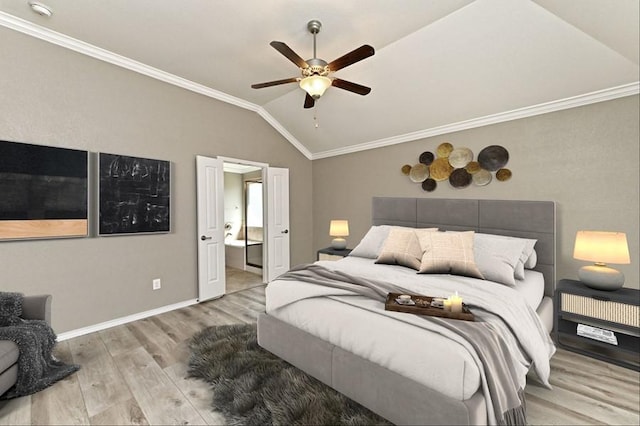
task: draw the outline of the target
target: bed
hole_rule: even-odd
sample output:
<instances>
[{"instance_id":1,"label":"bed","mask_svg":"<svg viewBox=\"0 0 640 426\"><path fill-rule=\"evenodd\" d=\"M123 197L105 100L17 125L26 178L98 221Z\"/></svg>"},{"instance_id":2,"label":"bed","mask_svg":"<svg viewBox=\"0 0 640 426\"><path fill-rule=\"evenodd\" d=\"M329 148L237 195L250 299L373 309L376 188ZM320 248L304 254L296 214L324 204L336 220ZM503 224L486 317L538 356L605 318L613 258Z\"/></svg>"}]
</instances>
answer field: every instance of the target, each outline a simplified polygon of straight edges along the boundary
<instances>
[{"instance_id":1,"label":"bed","mask_svg":"<svg viewBox=\"0 0 640 426\"><path fill-rule=\"evenodd\" d=\"M481 366L471 351L466 351L459 341L449 339L436 329L424 329L412 323L414 315L384 312L382 303L360 296L342 295L341 290L325 292L319 286L301 281L277 279L267 286L266 313L258 318L258 341L261 346L396 424L495 424ZM536 265L525 270L524 284L515 287L496 285L491 287L491 297L509 300L522 311L531 311L536 318L525 326L542 328L548 339L546 353L550 358L554 349L548 336L552 326L552 300L555 284L555 203L539 201L467 200L373 197L371 225L378 227L388 225L415 228L434 228L451 233L473 231L477 234L491 234L535 240ZM483 297L477 279L452 275L420 275L405 266L376 264L373 259L350 256L338 262L316 262L319 266L383 280L399 277L406 289L418 289L424 279L429 279L429 291L445 296L449 289L458 288L475 303ZM538 355L535 368L545 370L544 362ZM526 364L524 360L513 364Z\"/></svg>"}]
</instances>

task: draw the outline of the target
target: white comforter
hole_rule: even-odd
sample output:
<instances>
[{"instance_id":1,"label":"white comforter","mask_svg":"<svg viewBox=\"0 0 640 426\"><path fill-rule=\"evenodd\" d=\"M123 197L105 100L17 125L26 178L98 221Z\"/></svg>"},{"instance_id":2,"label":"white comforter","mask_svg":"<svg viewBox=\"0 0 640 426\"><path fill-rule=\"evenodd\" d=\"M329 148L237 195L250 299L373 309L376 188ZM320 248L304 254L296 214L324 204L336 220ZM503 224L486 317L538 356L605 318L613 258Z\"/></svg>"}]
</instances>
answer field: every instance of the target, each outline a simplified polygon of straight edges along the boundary
<instances>
[{"instance_id":1,"label":"white comforter","mask_svg":"<svg viewBox=\"0 0 640 426\"><path fill-rule=\"evenodd\" d=\"M384 304L344 290L301 282L276 280L267 286L266 312L347 350L414 379L449 396L463 400L472 395L482 381L477 356L469 344L451 337L447 330L435 324L424 330L424 320L416 316L383 310ZM514 359L523 388L526 381L526 374L532 363L542 382L548 385L549 371L549 359L556 349L535 312L515 290L506 286L482 280L448 275L418 275L413 270L398 266L374 265L372 260L352 257L336 262L318 262L325 267L379 281L388 281L405 288L407 293L423 294L433 296L447 296L457 291L468 305L482 308L505 319L520 343L514 339L510 344L514 353ZM420 356L433 357L434 353L428 350L436 348L440 356L436 364L442 371L430 371L428 365L416 373L415 368L422 365ZM318 320L306 321L303 313L319 309L325 313L326 327ZM388 347L389 336L396 336L395 347ZM412 345L402 344L403 340L415 346L422 346L422 350L407 349ZM376 348L376 335L384 336ZM523 354L517 349L520 344L524 349ZM361 333L369 327L368 335ZM475 312L481 315L481 310Z\"/></svg>"}]
</instances>

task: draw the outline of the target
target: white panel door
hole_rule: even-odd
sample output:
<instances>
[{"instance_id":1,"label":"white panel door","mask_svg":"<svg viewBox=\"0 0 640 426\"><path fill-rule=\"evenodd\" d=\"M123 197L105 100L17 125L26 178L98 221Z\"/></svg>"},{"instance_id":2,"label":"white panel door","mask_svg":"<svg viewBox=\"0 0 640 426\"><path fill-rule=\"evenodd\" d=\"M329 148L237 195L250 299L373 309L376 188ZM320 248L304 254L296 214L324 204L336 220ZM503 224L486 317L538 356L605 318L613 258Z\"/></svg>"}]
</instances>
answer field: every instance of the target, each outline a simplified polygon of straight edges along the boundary
<instances>
[{"instance_id":1,"label":"white panel door","mask_svg":"<svg viewBox=\"0 0 640 426\"><path fill-rule=\"evenodd\" d=\"M224 214L224 184L223 161L219 159L200 156L196 156L197 168L197 219L198 269L198 297L200 302L209 299L222 296L226 292L225 279Z\"/></svg>"},{"instance_id":2,"label":"white panel door","mask_svg":"<svg viewBox=\"0 0 640 426\"><path fill-rule=\"evenodd\" d=\"M290 269L290 241L289 218L289 169L269 167L265 169L266 173L267 227L267 263L268 281L271 281L280 275L286 272Z\"/></svg>"}]
</instances>

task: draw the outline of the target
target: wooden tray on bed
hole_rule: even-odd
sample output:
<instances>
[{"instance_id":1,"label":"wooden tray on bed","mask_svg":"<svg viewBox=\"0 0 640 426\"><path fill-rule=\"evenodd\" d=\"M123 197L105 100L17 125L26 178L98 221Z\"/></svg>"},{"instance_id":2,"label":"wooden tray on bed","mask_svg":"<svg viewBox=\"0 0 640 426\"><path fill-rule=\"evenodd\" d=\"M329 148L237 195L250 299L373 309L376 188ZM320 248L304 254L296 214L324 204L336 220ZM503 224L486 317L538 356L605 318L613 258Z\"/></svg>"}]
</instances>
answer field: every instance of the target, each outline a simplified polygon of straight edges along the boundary
<instances>
[{"instance_id":1,"label":"wooden tray on bed","mask_svg":"<svg viewBox=\"0 0 640 426\"><path fill-rule=\"evenodd\" d=\"M401 293L389 293L385 305L385 310L439 317L471 321L475 320L474 316L465 304L462 305L462 312L458 313L454 313L437 307L432 307L431 302L434 297L418 295L411 295L411 300L415 301L415 305L407 305L399 304L396 300Z\"/></svg>"}]
</instances>

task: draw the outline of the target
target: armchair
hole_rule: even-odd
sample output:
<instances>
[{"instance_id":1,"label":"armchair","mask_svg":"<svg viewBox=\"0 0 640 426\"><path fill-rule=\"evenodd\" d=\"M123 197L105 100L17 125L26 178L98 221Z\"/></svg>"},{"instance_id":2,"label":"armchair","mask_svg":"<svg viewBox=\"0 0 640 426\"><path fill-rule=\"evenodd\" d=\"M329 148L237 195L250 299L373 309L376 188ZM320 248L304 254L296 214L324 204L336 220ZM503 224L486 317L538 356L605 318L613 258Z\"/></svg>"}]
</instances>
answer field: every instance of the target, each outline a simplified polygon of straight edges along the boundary
<instances>
[{"instance_id":1,"label":"armchair","mask_svg":"<svg viewBox=\"0 0 640 426\"><path fill-rule=\"evenodd\" d=\"M14 342L6 340L0 340L0 395L2 395L16 383L18 371L18 365L17 365L19 353L18 347ZM49 325L51 321L51 307L52 295L36 295L34 296L25 296L23 300L23 307L22 318L27 319L34 319L45 320Z\"/></svg>"}]
</instances>

